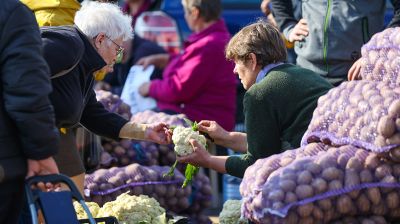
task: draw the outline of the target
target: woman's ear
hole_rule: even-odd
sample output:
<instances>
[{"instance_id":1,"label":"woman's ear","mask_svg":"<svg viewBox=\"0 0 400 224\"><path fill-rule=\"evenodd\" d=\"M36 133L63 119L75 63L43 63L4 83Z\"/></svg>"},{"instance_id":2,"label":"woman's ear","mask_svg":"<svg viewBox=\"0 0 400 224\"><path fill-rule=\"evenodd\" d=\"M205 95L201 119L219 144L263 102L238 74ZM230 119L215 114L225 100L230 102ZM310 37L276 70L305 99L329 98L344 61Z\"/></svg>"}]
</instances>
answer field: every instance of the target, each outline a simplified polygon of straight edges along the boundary
<instances>
[{"instance_id":1,"label":"woman's ear","mask_svg":"<svg viewBox=\"0 0 400 224\"><path fill-rule=\"evenodd\" d=\"M100 33L95 37L94 42L94 44L97 49L99 49L100 48L102 43L105 39L105 35L104 33Z\"/></svg>"},{"instance_id":2,"label":"woman's ear","mask_svg":"<svg viewBox=\"0 0 400 224\"><path fill-rule=\"evenodd\" d=\"M196 7L192 7L191 10L191 12L190 12L195 19L198 19L200 15L200 12L198 8Z\"/></svg>"},{"instance_id":3,"label":"woman's ear","mask_svg":"<svg viewBox=\"0 0 400 224\"><path fill-rule=\"evenodd\" d=\"M257 66L257 58L255 54L254 53L250 53L249 55L250 57L250 61L249 61L251 64L251 68L254 70L256 70Z\"/></svg>"}]
</instances>

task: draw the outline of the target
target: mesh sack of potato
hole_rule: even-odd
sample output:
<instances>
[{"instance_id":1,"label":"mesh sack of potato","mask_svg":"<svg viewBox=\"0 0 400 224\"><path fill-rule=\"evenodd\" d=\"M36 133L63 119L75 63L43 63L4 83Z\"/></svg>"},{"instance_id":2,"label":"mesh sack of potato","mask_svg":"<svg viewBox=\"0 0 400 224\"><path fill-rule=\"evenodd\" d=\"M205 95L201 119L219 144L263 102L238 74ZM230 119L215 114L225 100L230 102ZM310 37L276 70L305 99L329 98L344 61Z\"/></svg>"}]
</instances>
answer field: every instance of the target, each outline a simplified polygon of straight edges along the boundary
<instances>
[{"instance_id":1,"label":"mesh sack of potato","mask_svg":"<svg viewBox=\"0 0 400 224\"><path fill-rule=\"evenodd\" d=\"M354 217L349 217L341 218L341 219L330 222L330 224L387 224L392 223L384 218L386 217L380 216L359 216L355 217L353 216Z\"/></svg>"},{"instance_id":2,"label":"mesh sack of potato","mask_svg":"<svg viewBox=\"0 0 400 224\"><path fill-rule=\"evenodd\" d=\"M103 104L103 105L108 111L119 114L123 117L128 120L130 119L132 115L130 111L130 106L122 101L119 96L111 93L112 92L101 90L96 90L95 93L96 93L96 97L99 102Z\"/></svg>"},{"instance_id":3,"label":"mesh sack of potato","mask_svg":"<svg viewBox=\"0 0 400 224\"><path fill-rule=\"evenodd\" d=\"M250 204L254 196L261 192L263 186L267 180L270 174L279 168L284 167L290 164L296 160L304 157L317 155L318 153L323 152L327 150L328 146L321 143L312 143L307 146L292 150L286 151L280 154L273 155L267 158L257 160L253 165L246 169L243 179L240 185L240 192L244 203ZM251 212L251 210L247 212Z\"/></svg>"},{"instance_id":4,"label":"mesh sack of potato","mask_svg":"<svg viewBox=\"0 0 400 224\"><path fill-rule=\"evenodd\" d=\"M322 152L315 156L301 158L284 167L277 170L270 175L259 194L255 195L250 203L243 202L242 215L247 218L258 223L324 223L350 216L375 215L391 218L400 218L400 185L399 181L400 175L400 165L381 158L375 153L371 152L348 145L339 147L330 147L326 152Z\"/></svg>"},{"instance_id":5,"label":"mesh sack of potato","mask_svg":"<svg viewBox=\"0 0 400 224\"><path fill-rule=\"evenodd\" d=\"M311 142L323 142L327 144L339 146L349 144L379 153L385 152L389 152L393 160L400 161L399 149L400 143L400 87L393 86L382 82L359 81L343 82L339 87L330 90L326 95L319 98L318 105L313 114L313 117L307 130L303 137L301 145L306 145Z\"/></svg>"},{"instance_id":6,"label":"mesh sack of potato","mask_svg":"<svg viewBox=\"0 0 400 224\"><path fill-rule=\"evenodd\" d=\"M193 215L197 214L201 214L203 213L205 209L209 208L211 206L212 198L212 190L210 180L206 175L202 173L198 173L194 178L194 179L193 183L191 187L192 189L192 193L190 197L190 206L181 213L190 216L188 217L193 217Z\"/></svg>"},{"instance_id":7,"label":"mesh sack of potato","mask_svg":"<svg viewBox=\"0 0 400 224\"><path fill-rule=\"evenodd\" d=\"M105 203L116 199L121 194L127 192L131 195L146 195L154 198L159 202L161 206L169 210L178 213L190 207L190 197L192 193L191 188L181 188L184 177L180 172L176 171L173 177L163 177L164 173L168 172L169 167L151 166L148 167L137 164L133 164L125 167L115 167L108 169L100 169L85 177L85 196L87 201L92 201L97 203L101 206Z\"/></svg>"},{"instance_id":8,"label":"mesh sack of potato","mask_svg":"<svg viewBox=\"0 0 400 224\"><path fill-rule=\"evenodd\" d=\"M104 150L101 155L101 160L100 164L101 168L119 167L126 166L133 163L138 163L142 165L159 165L159 145L151 142L126 139L123 139L119 141L111 141L103 139L102 144Z\"/></svg>"},{"instance_id":9,"label":"mesh sack of potato","mask_svg":"<svg viewBox=\"0 0 400 224\"><path fill-rule=\"evenodd\" d=\"M381 32L374 35L369 42L364 45L361 50L362 55L361 59L361 71L360 73L363 80L380 81L386 82L394 84L400 84L400 78L399 74L400 70L400 28L388 28Z\"/></svg>"}]
</instances>

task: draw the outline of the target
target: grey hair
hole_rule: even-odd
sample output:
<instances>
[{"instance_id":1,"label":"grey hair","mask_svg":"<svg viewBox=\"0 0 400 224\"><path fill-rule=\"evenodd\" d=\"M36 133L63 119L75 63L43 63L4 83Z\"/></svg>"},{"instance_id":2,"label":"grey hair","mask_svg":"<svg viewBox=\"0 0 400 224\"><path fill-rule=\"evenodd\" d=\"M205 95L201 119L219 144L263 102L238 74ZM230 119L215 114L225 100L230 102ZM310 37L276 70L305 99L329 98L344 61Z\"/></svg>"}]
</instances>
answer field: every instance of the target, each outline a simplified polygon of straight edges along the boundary
<instances>
[{"instance_id":1,"label":"grey hair","mask_svg":"<svg viewBox=\"0 0 400 224\"><path fill-rule=\"evenodd\" d=\"M105 33L110 39L115 40L121 37L125 41L131 39L133 36L133 31L131 25L132 20L130 16L124 15L118 6L114 4L110 3L103 3L92 1L84 1L80 10L76 13L74 21L75 23L84 34L90 38L94 38L100 33Z\"/></svg>"}]
</instances>

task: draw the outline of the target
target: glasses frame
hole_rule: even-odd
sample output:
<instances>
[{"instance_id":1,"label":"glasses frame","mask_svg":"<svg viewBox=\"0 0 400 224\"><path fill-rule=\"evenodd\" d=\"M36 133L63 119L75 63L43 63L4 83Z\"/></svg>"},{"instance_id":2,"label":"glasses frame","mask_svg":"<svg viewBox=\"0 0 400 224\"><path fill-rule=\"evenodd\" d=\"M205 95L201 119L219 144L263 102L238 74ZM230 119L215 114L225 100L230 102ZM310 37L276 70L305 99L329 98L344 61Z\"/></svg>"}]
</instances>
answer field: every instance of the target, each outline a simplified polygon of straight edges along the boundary
<instances>
[{"instance_id":1,"label":"glasses frame","mask_svg":"<svg viewBox=\"0 0 400 224\"><path fill-rule=\"evenodd\" d=\"M123 51L124 53L124 48L118 44L109 37L106 35L104 36L118 47L117 53L117 57L122 57Z\"/></svg>"}]
</instances>

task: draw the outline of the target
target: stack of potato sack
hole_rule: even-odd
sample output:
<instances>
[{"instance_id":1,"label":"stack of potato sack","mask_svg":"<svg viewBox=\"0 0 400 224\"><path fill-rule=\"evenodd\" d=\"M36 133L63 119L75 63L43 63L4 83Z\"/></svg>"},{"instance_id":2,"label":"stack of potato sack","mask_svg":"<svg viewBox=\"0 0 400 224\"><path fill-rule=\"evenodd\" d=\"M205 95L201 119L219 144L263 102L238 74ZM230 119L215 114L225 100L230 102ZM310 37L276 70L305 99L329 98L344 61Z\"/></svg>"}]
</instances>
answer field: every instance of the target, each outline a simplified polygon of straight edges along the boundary
<instances>
[{"instance_id":1,"label":"stack of potato sack","mask_svg":"<svg viewBox=\"0 0 400 224\"><path fill-rule=\"evenodd\" d=\"M173 177L163 177L163 174L169 172L169 167L151 166L142 166L138 164L133 164L125 167L114 167L110 169L100 169L91 174L87 175L85 179L85 191L86 201L95 202L101 206L106 203L114 200L123 193L127 192L131 195L146 195L155 199L159 202L161 206L171 211L178 213L190 207L190 197L192 194L192 190L190 187L186 188L180 188L185 177L177 170Z\"/></svg>"},{"instance_id":2,"label":"stack of potato sack","mask_svg":"<svg viewBox=\"0 0 400 224\"><path fill-rule=\"evenodd\" d=\"M240 188L243 197L242 216L258 223L328 223L346 219L352 219L360 223L364 220L371 220L375 223L395 222L400 219L400 81L399 73L400 63L400 52L398 40L400 36L399 28L387 30L374 36L362 49L363 57L362 80L343 83L320 98L311 122L304 136L300 148L259 160L252 166L247 169Z\"/></svg>"}]
</instances>

